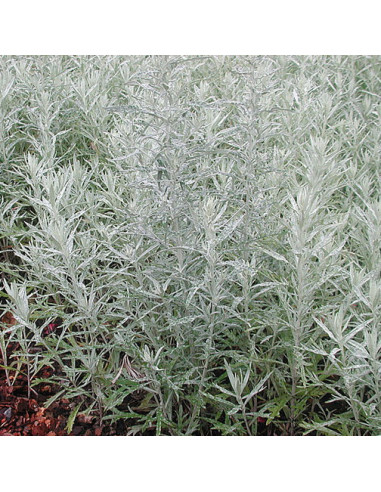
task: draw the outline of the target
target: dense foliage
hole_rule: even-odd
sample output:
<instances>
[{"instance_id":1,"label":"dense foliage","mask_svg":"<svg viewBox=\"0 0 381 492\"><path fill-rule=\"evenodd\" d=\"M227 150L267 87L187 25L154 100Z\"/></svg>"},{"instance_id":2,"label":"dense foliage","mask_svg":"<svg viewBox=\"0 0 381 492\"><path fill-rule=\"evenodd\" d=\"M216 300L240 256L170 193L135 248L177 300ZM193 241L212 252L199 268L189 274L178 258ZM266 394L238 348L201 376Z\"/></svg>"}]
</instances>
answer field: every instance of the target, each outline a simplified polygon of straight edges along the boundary
<instances>
[{"instance_id":1,"label":"dense foliage","mask_svg":"<svg viewBox=\"0 0 381 492\"><path fill-rule=\"evenodd\" d=\"M17 371L27 371L30 388L39 383L38 370L47 365L57 368L52 377L62 390L51 398L80 398L82 412L96 413L106 422L124 420L128 434L199 435L376 435L381 431L381 282L381 203L380 199L381 85L381 58L361 56L280 57L136 56L129 57L5 56L0 58L0 270L2 274L0 347L10 385ZM7 346L16 340L21 348L7 359ZM5 323L7 312L13 312L16 324Z\"/></svg>"}]
</instances>

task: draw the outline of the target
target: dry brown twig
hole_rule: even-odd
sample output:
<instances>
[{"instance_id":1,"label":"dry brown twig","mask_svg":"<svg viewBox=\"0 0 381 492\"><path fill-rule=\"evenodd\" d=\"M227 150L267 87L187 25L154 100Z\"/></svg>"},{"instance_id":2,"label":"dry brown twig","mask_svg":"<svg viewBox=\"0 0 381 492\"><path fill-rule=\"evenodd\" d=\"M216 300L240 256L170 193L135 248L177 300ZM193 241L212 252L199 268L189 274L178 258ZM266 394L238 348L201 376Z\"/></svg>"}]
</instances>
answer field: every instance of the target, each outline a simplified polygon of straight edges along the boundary
<instances>
[{"instance_id":1,"label":"dry brown twig","mask_svg":"<svg viewBox=\"0 0 381 492\"><path fill-rule=\"evenodd\" d=\"M127 369L126 370L131 379L137 381L145 381L149 379L143 374L133 367L129 358L127 354L125 354L123 358L121 366L117 374L113 380L112 379L112 384L115 384L117 380L118 380L122 373L123 369Z\"/></svg>"}]
</instances>

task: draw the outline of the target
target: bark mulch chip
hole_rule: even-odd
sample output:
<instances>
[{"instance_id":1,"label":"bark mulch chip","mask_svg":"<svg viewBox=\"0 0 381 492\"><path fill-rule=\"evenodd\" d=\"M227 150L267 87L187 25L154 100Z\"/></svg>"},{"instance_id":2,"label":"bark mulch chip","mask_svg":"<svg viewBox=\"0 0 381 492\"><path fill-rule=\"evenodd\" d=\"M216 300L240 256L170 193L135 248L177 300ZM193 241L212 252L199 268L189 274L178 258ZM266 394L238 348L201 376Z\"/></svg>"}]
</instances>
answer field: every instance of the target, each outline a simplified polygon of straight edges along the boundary
<instances>
[{"instance_id":1,"label":"bark mulch chip","mask_svg":"<svg viewBox=\"0 0 381 492\"><path fill-rule=\"evenodd\" d=\"M99 419L95 416L87 415L79 413L76 417L75 423L69 435L67 429L68 418L72 411L80 402L80 398L74 398L70 400L63 398L55 400L47 409L43 404L61 389L57 385L44 382L35 386L28 396L28 383L26 375L19 373L15 376L8 374L8 380L4 367L4 363L0 355L0 436L94 436L104 435L105 428L99 424ZM43 367L39 374L39 378L48 379L55 370L50 367ZM10 356L17 348L15 344L9 344L7 352L8 361ZM115 434L112 429L108 428L107 435Z\"/></svg>"}]
</instances>

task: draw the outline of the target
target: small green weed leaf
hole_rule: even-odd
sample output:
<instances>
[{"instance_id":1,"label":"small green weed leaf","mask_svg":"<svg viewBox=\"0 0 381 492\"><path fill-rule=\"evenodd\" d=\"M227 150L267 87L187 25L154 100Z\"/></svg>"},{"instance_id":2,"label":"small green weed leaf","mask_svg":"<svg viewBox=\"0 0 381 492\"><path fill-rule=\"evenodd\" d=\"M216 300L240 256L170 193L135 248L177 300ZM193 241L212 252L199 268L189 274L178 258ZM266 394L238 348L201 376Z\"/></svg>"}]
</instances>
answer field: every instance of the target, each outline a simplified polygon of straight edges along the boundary
<instances>
[{"instance_id":1,"label":"small green weed leaf","mask_svg":"<svg viewBox=\"0 0 381 492\"><path fill-rule=\"evenodd\" d=\"M67 424L65 428L66 429L68 434L71 434L75 420L79 410L82 405L82 403L80 403L72 410L68 418Z\"/></svg>"}]
</instances>

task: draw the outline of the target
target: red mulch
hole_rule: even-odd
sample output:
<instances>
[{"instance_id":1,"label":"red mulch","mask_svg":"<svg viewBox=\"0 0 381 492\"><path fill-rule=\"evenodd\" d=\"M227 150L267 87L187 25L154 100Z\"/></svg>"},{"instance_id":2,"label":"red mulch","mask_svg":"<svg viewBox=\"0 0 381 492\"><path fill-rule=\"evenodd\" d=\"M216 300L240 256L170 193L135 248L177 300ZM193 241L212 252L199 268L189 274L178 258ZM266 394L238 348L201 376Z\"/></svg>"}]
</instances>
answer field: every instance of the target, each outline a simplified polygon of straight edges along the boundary
<instances>
[{"instance_id":1,"label":"red mulch","mask_svg":"<svg viewBox=\"0 0 381 492\"><path fill-rule=\"evenodd\" d=\"M102 428L99 424L99 420L96 416L77 414L74 425L70 434L68 434L67 427L68 418L73 409L79 404L80 400L76 399L69 400L64 398L58 399L45 409L44 403L59 390L55 384L41 383L33 388L30 398L28 398L28 390L27 377L19 373L16 378L11 381L11 386L7 382L4 369L0 369L0 436L85 436L102 435ZM42 367L39 376L48 379L54 372L50 367ZM10 344L10 351L16 348ZM0 357L0 366L2 361Z\"/></svg>"},{"instance_id":2,"label":"red mulch","mask_svg":"<svg viewBox=\"0 0 381 492\"><path fill-rule=\"evenodd\" d=\"M26 375L19 372L16 376L16 371L9 371L9 380L7 380L6 373L3 367L4 363L0 352L0 436L91 436L110 435L117 433L112 429L103 427L99 422L97 415L92 416L78 413L75 420L72 430L69 435L67 428L68 418L72 411L81 402L80 397L70 400L62 398L55 401L46 409L44 403L61 389L56 384L44 382L34 386L28 398L28 383ZM38 377L47 380L54 374L55 369L45 366L39 372ZM13 316L9 312L1 317L1 322L11 327L15 322ZM7 348L7 355L8 361L12 360L11 355L18 350L19 346L15 343L10 343Z\"/></svg>"}]
</instances>

